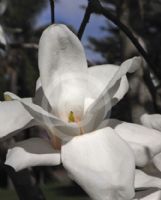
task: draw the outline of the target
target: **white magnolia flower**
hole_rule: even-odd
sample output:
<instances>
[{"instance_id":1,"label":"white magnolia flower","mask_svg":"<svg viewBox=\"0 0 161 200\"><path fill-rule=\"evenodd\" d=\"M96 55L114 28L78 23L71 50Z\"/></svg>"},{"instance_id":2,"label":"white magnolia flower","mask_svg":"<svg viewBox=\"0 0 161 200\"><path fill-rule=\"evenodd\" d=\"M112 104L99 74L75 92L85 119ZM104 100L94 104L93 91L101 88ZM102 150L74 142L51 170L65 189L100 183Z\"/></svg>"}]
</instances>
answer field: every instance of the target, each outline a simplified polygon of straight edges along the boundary
<instances>
[{"instance_id":1,"label":"white magnolia flower","mask_svg":"<svg viewBox=\"0 0 161 200\"><path fill-rule=\"evenodd\" d=\"M159 131L161 131L161 115L159 114L150 114L144 113L146 114L143 114L140 118L141 123L145 126L150 128L155 129ZM152 159L154 160L152 160L154 164L159 171L161 171L161 153L159 153Z\"/></svg>"},{"instance_id":2,"label":"white magnolia flower","mask_svg":"<svg viewBox=\"0 0 161 200\"><path fill-rule=\"evenodd\" d=\"M140 118L141 123L145 126L150 128L155 129L159 131L161 131L161 115L159 114L150 114L144 113L146 114L143 114Z\"/></svg>"},{"instance_id":3,"label":"white magnolia flower","mask_svg":"<svg viewBox=\"0 0 161 200\"><path fill-rule=\"evenodd\" d=\"M149 175L139 176L135 175L135 164L141 167L147 164L149 160L161 151L161 136L160 132L139 125L127 123L112 119L103 121L106 115L109 114L111 107L117 103L124 96L128 89L128 82L126 76L126 72L134 72L140 65L141 59L137 57L125 61L121 66L109 65L104 65L87 68L87 64L83 48L77 37L64 25L52 25L44 31L40 40L39 49L39 61L40 79L38 79L36 93L34 98L26 98L22 99L9 92L5 93L6 100L14 100L0 103L0 138L10 136L26 128L36 125L41 126L47 130L50 136L50 142L39 138L33 138L19 143L14 147L8 150L6 164L11 166L17 171L27 167L42 165L58 165L62 163L72 179L76 181L89 195L93 200L131 200L134 196L134 179L135 181L135 187L142 187L149 178ZM155 186L160 188L160 179L155 181ZM140 184L140 178L144 178L145 182ZM147 186L149 188L150 182Z\"/></svg>"},{"instance_id":4,"label":"white magnolia flower","mask_svg":"<svg viewBox=\"0 0 161 200\"><path fill-rule=\"evenodd\" d=\"M159 191L161 190L157 191L149 195L142 198L136 199L133 200L160 200L161 198L161 191Z\"/></svg>"}]
</instances>

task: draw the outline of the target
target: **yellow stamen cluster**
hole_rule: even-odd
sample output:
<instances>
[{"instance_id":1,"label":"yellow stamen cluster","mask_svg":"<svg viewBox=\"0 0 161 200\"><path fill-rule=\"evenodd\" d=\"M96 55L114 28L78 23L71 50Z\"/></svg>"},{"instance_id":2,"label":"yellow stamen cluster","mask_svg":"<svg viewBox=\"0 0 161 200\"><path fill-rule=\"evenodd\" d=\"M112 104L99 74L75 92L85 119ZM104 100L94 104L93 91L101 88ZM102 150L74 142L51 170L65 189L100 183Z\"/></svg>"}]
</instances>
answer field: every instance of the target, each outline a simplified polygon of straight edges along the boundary
<instances>
[{"instance_id":1,"label":"yellow stamen cluster","mask_svg":"<svg viewBox=\"0 0 161 200\"><path fill-rule=\"evenodd\" d=\"M68 116L68 121L69 123L74 122L75 122L75 117L73 112L71 110Z\"/></svg>"},{"instance_id":2,"label":"yellow stamen cluster","mask_svg":"<svg viewBox=\"0 0 161 200\"><path fill-rule=\"evenodd\" d=\"M69 123L76 122L78 124L80 131L80 135L84 134L84 130L83 129L80 125L79 122L81 121L79 120L75 117L73 110L72 112L71 110L68 116L68 121Z\"/></svg>"}]
</instances>

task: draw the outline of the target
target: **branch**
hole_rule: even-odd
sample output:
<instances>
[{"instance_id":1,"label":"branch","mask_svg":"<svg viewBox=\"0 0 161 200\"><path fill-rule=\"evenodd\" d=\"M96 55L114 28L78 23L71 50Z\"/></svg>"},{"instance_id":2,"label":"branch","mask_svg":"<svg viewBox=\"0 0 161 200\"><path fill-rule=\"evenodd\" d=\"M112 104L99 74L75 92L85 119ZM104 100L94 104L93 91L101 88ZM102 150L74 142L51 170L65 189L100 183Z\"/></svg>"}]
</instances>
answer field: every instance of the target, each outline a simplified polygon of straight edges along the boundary
<instances>
[{"instance_id":1,"label":"branch","mask_svg":"<svg viewBox=\"0 0 161 200\"><path fill-rule=\"evenodd\" d=\"M34 43L11 43L7 45L12 48L22 48L29 49L33 49L37 50L38 48L38 44Z\"/></svg>"},{"instance_id":2,"label":"branch","mask_svg":"<svg viewBox=\"0 0 161 200\"><path fill-rule=\"evenodd\" d=\"M50 1L51 15L51 24L54 24L55 22L55 5L54 0L48 0Z\"/></svg>"},{"instance_id":3,"label":"branch","mask_svg":"<svg viewBox=\"0 0 161 200\"><path fill-rule=\"evenodd\" d=\"M86 27L90 19L90 17L93 11L92 8L92 2L90 1L88 1L88 5L86 9L84 17L79 30L77 36L78 34L78 38L81 40Z\"/></svg>"},{"instance_id":4,"label":"branch","mask_svg":"<svg viewBox=\"0 0 161 200\"><path fill-rule=\"evenodd\" d=\"M4 170L10 178L11 179L14 186L16 192L19 198L19 200L45 200L45 197L39 187L33 184L33 180L32 182L30 171L26 169L19 172L15 172L15 170L11 167L7 165L5 165L0 161L0 170Z\"/></svg>"},{"instance_id":5,"label":"branch","mask_svg":"<svg viewBox=\"0 0 161 200\"><path fill-rule=\"evenodd\" d=\"M101 14L106 18L111 21L122 30L131 41L136 48L143 57L148 64L149 66L149 70L154 76L157 81L160 82L157 76L157 75L153 69L155 69L155 67L149 55L143 48L140 44L137 39L133 34L131 30L125 25L116 17L106 9L103 7L99 1L100 0L88 0L88 6L91 9L87 8L86 13L81 26L80 30L81 30L79 34L80 38L82 37L84 31L90 17L90 16L92 13ZM88 10L88 14L87 12Z\"/></svg>"},{"instance_id":6,"label":"branch","mask_svg":"<svg viewBox=\"0 0 161 200\"><path fill-rule=\"evenodd\" d=\"M33 49L37 50L38 48L38 44L34 43L11 43L7 44L7 46L1 43L0 44L0 49L1 49L5 51L7 48L5 47L9 46L11 48L22 48L29 49Z\"/></svg>"}]
</instances>

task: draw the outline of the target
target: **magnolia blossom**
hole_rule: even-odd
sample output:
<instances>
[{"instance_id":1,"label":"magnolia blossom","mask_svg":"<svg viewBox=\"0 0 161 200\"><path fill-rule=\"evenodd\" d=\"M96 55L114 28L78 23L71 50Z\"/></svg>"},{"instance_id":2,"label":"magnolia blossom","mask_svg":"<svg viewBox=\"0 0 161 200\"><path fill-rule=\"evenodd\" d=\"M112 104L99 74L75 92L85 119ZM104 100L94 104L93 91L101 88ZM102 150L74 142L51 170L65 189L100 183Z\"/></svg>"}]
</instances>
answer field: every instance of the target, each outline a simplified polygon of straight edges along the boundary
<instances>
[{"instance_id":1,"label":"magnolia blossom","mask_svg":"<svg viewBox=\"0 0 161 200\"><path fill-rule=\"evenodd\" d=\"M159 131L161 131L161 115L159 114L148 114L146 113L142 115L140 119L141 123L145 126L150 128L155 129Z\"/></svg>"},{"instance_id":2,"label":"magnolia blossom","mask_svg":"<svg viewBox=\"0 0 161 200\"><path fill-rule=\"evenodd\" d=\"M146 113L142 115L140 119L141 122L144 126L155 129L159 131L161 131L161 115L159 114L148 114ZM160 171L161 171L161 153L157 154L152 160L152 161L157 169Z\"/></svg>"},{"instance_id":3,"label":"magnolia blossom","mask_svg":"<svg viewBox=\"0 0 161 200\"><path fill-rule=\"evenodd\" d=\"M0 102L0 137L5 138L14 134L26 128L37 125L42 127L47 130L49 136L49 140L40 138L32 138L18 143L8 151L5 164L12 166L17 171L29 167L41 165L58 165L62 163L64 167L68 172L70 177L80 185L89 195L93 200L130 200L135 196L134 189L154 187L161 188L161 180L146 174L139 170L135 170L135 166L143 167L157 154L161 152L161 132L135 124L128 123L113 119L104 120L109 113L112 107L123 98L127 91L129 86L126 76L127 72L133 73L141 64L141 60L138 56L123 62L121 66L111 65L101 65L88 68L83 48L77 37L64 25L51 25L42 34L39 45L39 65L40 77L37 82L36 91L34 98L20 98L9 92L5 92L5 99L9 101ZM154 193L155 199L157 200L159 195Z\"/></svg>"}]
</instances>

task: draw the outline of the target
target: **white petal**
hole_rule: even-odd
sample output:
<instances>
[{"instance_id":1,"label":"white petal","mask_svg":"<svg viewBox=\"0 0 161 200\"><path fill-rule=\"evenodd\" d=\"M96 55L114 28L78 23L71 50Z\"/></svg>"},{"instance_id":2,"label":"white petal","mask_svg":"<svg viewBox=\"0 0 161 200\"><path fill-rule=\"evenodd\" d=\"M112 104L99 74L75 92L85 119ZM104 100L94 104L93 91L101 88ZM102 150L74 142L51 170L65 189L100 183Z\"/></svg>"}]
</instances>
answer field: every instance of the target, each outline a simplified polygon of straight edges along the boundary
<instances>
[{"instance_id":1,"label":"white petal","mask_svg":"<svg viewBox=\"0 0 161 200\"><path fill-rule=\"evenodd\" d=\"M60 154L58 151L54 150L52 146L46 141L44 139L38 138L33 138L17 143L16 146L11 149L8 150L7 156L5 164L8 165L9 165L15 169L17 171L21 170L25 168L36 166L49 166L58 165L61 163Z\"/></svg>"},{"instance_id":2,"label":"white petal","mask_svg":"<svg viewBox=\"0 0 161 200\"><path fill-rule=\"evenodd\" d=\"M37 90L42 87L42 86L41 82L40 77L39 77L36 82L36 90Z\"/></svg>"},{"instance_id":3,"label":"white petal","mask_svg":"<svg viewBox=\"0 0 161 200\"><path fill-rule=\"evenodd\" d=\"M32 99L33 103L34 103L40 106L45 110L49 112L52 112L52 109L44 93L43 89L41 85L41 81L40 78L38 78L36 84L36 90L35 95Z\"/></svg>"},{"instance_id":4,"label":"white petal","mask_svg":"<svg viewBox=\"0 0 161 200\"><path fill-rule=\"evenodd\" d=\"M60 115L64 113L64 108L69 107L70 110L73 105L72 109L76 109L78 106L83 108L84 100L84 93L86 90L86 84L83 77L87 74L87 64L84 51L82 46L80 42L76 36L64 25L51 25L44 31L41 37L39 45L39 64L40 76L43 89L46 96L51 106L56 109L56 113ZM80 112L76 110L72 110L76 112Z\"/></svg>"},{"instance_id":5,"label":"white petal","mask_svg":"<svg viewBox=\"0 0 161 200\"><path fill-rule=\"evenodd\" d=\"M151 176L147 174L140 170L136 170L135 177L135 189L139 189L152 188L160 188L161 190L161 179L153 176Z\"/></svg>"},{"instance_id":6,"label":"white petal","mask_svg":"<svg viewBox=\"0 0 161 200\"><path fill-rule=\"evenodd\" d=\"M88 68L88 72L90 76L89 77L89 90L93 92L92 96L93 95L96 98L101 94L113 77L119 68L119 66L115 65L111 65L106 64L108 65L101 65L95 66ZM123 76L119 87L115 94L113 98L115 102L116 100L119 101L125 95L128 90L129 86L126 76Z\"/></svg>"},{"instance_id":7,"label":"white petal","mask_svg":"<svg viewBox=\"0 0 161 200\"><path fill-rule=\"evenodd\" d=\"M96 124L95 127L96 128L100 122L104 119L108 112L110 111L113 104L117 103L117 99L116 101L112 101L112 99L118 90L120 83L122 79L121 78L125 76L127 72L130 72L135 70L133 69L137 67L135 66L140 66L142 59L139 57L135 57L133 58L128 60L123 63L122 64L113 76L109 83L107 85L104 90L94 102L88 109L86 113L85 120L93 121L94 124ZM117 95L121 97L121 94L119 94ZM97 118L96 116L97 114Z\"/></svg>"},{"instance_id":8,"label":"white petal","mask_svg":"<svg viewBox=\"0 0 161 200\"><path fill-rule=\"evenodd\" d=\"M71 141L63 145L61 153L62 158L62 162L65 168L73 179L88 193L91 198L95 200L116 199L123 200L127 200L131 199L134 195L134 190L133 186L135 166L133 153L126 143L110 128L105 128L91 133L73 138Z\"/></svg>"},{"instance_id":9,"label":"white petal","mask_svg":"<svg viewBox=\"0 0 161 200\"><path fill-rule=\"evenodd\" d=\"M106 97L106 95L112 97L110 96L114 97L113 96L116 92L118 88L118 83L120 83L122 77L128 72L134 71L134 69L136 66L140 66L140 65L142 61L143 60L139 57L135 57L133 58L128 60L122 63L122 64L119 68L115 73L108 84L107 85L103 92L97 99L97 101L93 103L93 104L90 109L92 109L96 104L97 106L98 101L99 101Z\"/></svg>"},{"instance_id":10,"label":"white petal","mask_svg":"<svg viewBox=\"0 0 161 200\"><path fill-rule=\"evenodd\" d=\"M128 142L138 143L139 144L147 148L147 153L149 157L152 157L161 152L161 135L159 131L152 129L136 124L124 122L117 120L117 125L115 125L115 130L122 138Z\"/></svg>"},{"instance_id":11,"label":"white petal","mask_svg":"<svg viewBox=\"0 0 161 200\"><path fill-rule=\"evenodd\" d=\"M66 141L70 140L73 136L80 135L80 127L75 123L66 123L61 120L50 113L49 113L46 111L41 107L33 103L31 102L33 101L26 101L26 99L21 98L12 93L8 92L4 93L12 99L19 101L24 107L31 115L37 123L38 124L43 127L48 129L49 131L63 140ZM55 131L55 129L56 128L59 130Z\"/></svg>"},{"instance_id":12,"label":"white petal","mask_svg":"<svg viewBox=\"0 0 161 200\"><path fill-rule=\"evenodd\" d=\"M88 108L94 101L94 99L92 98L85 98L84 105L84 112L83 113L85 114Z\"/></svg>"},{"instance_id":13,"label":"white petal","mask_svg":"<svg viewBox=\"0 0 161 200\"><path fill-rule=\"evenodd\" d=\"M3 101L5 102L0 102L0 138L1 138L8 135L9 134L17 132L34 125L33 118L24 108L19 102L15 101Z\"/></svg>"},{"instance_id":14,"label":"white petal","mask_svg":"<svg viewBox=\"0 0 161 200\"><path fill-rule=\"evenodd\" d=\"M160 153L156 155L153 159L153 162L156 168L160 171L161 171L161 151Z\"/></svg>"},{"instance_id":15,"label":"white petal","mask_svg":"<svg viewBox=\"0 0 161 200\"><path fill-rule=\"evenodd\" d=\"M109 119L103 121L98 128L101 128L109 126L110 127L114 128L121 138L128 142L129 146L130 145L134 152L136 161L136 165L139 167L143 167L144 166L157 154L161 152L161 135L159 131L142 126L137 124L124 122L114 119Z\"/></svg>"},{"instance_id":16,"label":"white petal","mask_svg":"<svg viewBox=\"0 0 161 200\"><path fill-rule=\"evenodd\" d=\"M62 121L57 118L53 115L44 110L43 108L37 105L32 102L32 99L31 99L28 101L26 101L26 98L21 98L14 94L10 92L5 92L4 94L13 100L16 100L23 104L24 107L27 108L28 112L30 110L31 115L34 116L34 117L37 121L39 117L40 119L41 117L45 116L52 119L55 124L57 124L62 125L63 123ZM33 112L35 113L32 113ZM41 120L40 121L41 123Z\"/></svg>"},{"instance_id":17,"label":"white petal","mask_svg":"<svg viewBox=\"0 0 161 200\"><path fill-rule=\"evenodd\" d=\"M147 127L155 129L159 131L161 131L161 115L159 114L150 114L152 115L148 114L143 114L140 119L142 124Z\"/></svg>"},{"instance_id":18,"label":"white petal","mask_svg":"<svg viewBox=\"0 0 161 200\"><path fill-rule=\"evenodd\" d=\"M149 163L149 161L153 158L151 157L153 156L149 155L149 151L147 147L143 145L133 142L128 142L129 145L132 149L134 153L135 157L136 166L143 167Z\"/></svg>"},{"instance_id":19,"label":"white petal","mask_svg":"<svg viewBox=\"0 0 161 200\"><path fill-rule=\"evenodd\" d=\"M140 199L142 200L160 200L161 198L161 191L157 191L143 198Z\"/></svg>"},{"instance_id":20,"label":"white petal","mask_svg":"<svg viewBox=\"0 0 161 200\"><path fill-rule=\"evenodd\" d=\"M148 164L150 160L151 160L153 156L150 153L149 155L149 150L147 146L145 146L142 144L141 144L131 141L128 140L123 137L123 139L127 141L129 145L132 149L134 153L135 157L135 160L136 166L143 167L147 164ZM107 126L114 128L119 124L121 124L120 120L108 119L103 121L102 122L98 128L99 129L106 127L109 127ZM121 122L123 123L125 122Z\"/></svg>"},{"instance_id":21,"label":"white petal","mask_svg":"<svg viewBox=\"0 0 161 200\"><path fill-rule=\"evenodd\" d=\"M159 191L161 190L157 191L149 195L142 198L136 199L133 200L160 200L161 198L161 191Z\"/></svg>"}]
</instances>

